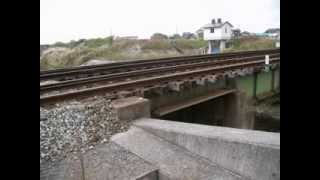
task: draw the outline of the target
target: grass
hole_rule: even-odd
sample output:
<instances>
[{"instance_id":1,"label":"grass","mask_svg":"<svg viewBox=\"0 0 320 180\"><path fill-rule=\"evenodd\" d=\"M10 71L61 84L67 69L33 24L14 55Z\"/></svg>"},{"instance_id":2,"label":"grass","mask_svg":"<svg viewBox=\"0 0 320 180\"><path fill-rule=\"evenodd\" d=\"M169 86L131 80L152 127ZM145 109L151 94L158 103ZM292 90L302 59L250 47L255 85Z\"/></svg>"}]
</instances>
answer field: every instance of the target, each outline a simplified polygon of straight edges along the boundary
<instances>
[{"instance_id":1,"label":"grass","mask_svg":"<svg viewBox=\"0 0 320 180\"><path fill-rule=\"evenodd\" d=\"M72 41L69 43L57 43L43 53L41 57L40 65L41 69L52 69L78 66L92 59L109 60L122 60L145 59L174 56L178 56L179 54L173 47L170 40L164 39L142 40L113 40L113 37L107 37L105 38L99 38L86 40ZM266 49L275 48L275 42L274 40L259 38L245 38L234 40L231 48L227 48L224 52L230 52L252 50ZM207 41L201 40L176 39L174 42L175 46L183 51L187 55L195 54L195 52L199 49L207 46Z\"/></svg>"},{"instance_id":2,"label":"grass","mask_svg":"<svg viewBox=\"0 0 320 180\"><path fill-rule=\"evenodd\" d=\"M225 52L232 52L239 51L258 50L275 48L275 41L270 39L260 38L245 38L241 39L237 39L232 42L232 47L230 48L225 49L224 53Z\"/></svg>"},{"instance_id":3,"label":"grass","mask_svg":"<svg viewBox=\"0 0 320 180\"><path fill-rule=\"evenodd\" d=\"M206 46L207 44L207 42L203 40L192 40L180 39L176 41L177 47L183 49L198 49Z\"/></svg>"},{"instance_id":4,"label":"grass","mask_svg":"<svg viewBox=\"0 0 320 180\"><path fill-rule=\"evenodd\" d=\"M78 66L92 59L111 60L120 60L143 59L162 57L174 56L178 55L176 51L172 46L169 40L114 40L110 37L105 38L101 38L86 40L72 41L69 43L56 43L56 46L61 48L52 48L42 54L40 64L41 69L52 69L68 67ZM192 49L198 49L206 45L206 42L202 40L188 40L180 39L176 41L176 46L181 49L185 50Z\"/></svg>"},{"instance_id":5,"label":"grass","mask_svg":"<svg viewBox=\"0 0 320 180\"><path fill-rule=\"evenodd\" d=\"M172 47L169 41L170 40L151 40L149 41L145 41L141 43L141 49L146 50L159 50L159 49L163 50L167 50L172 49Z\"/></svg>"}]
</instances>

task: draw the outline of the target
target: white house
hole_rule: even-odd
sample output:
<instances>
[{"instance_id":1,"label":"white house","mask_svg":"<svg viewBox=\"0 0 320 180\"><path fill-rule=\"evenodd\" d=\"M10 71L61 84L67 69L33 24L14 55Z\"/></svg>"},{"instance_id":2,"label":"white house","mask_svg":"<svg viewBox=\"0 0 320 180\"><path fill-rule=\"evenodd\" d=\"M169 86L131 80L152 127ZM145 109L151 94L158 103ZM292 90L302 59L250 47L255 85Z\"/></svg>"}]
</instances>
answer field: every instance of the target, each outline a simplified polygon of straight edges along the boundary
<instances>
[{"instance_id":1,"label":"white house","mask_svg":"<svg viewBox=\"0 0 320 180\"><path fill-rule=\"evenodd\" d=\"M218 18L216 23L215 19L212 20L210 24L207 24L202 27L201 28L198 32L202 31L203 33L203 39L208 41L209 48L208 49L208 53L217 53L225 49L226 43L226 42L232 38L233 33L232 31L233 25L227 21L222 23L221 18Z\"/></svg>"}]
</instances>

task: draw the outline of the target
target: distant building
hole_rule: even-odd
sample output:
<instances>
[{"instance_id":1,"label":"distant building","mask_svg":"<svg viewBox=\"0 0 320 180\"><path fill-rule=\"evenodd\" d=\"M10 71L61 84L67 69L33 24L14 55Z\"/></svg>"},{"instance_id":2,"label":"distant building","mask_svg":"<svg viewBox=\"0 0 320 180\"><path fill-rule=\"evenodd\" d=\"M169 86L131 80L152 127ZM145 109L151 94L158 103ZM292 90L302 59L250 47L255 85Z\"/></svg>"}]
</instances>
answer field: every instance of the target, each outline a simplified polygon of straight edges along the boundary
<instances>
[{"instance_id":1,"label":"distant building","mask_svg":"<svg viewBox=\"0 0 320 180\"><path fill-rule=\"evenodd\" d=\"M207 24L200 28L197 32L197 34L203 34L203 39L208 41L208 46L209 46L208 51L209 55L211 53L218 53L223 50L224 50L226 46L226 42L232 38L233 33L232 31L233 25L227 21L222 23L221 18L218 18L216 23L215 19L212 19L211 23Z\"/></svg>"},{"instance_id":2,"label":"distant building","mask_svg":"<svg viewBox=\"0 0 320 180\"><path fill-rule=\"evenodd\" d=\"M138 36L124 36L122 37L117 37L114 39L121 40L137 40L138 38Z\"/></svg>"},{"instance_id":3,"label":"distant building","mask_svg":"<svg viewBox=\"0 0 320 180\"><path fill-rule=\"evenodd\" d=\"M251 36L251 33L247 31L245 31L241 33L242 38L243 37L246 37Z\"/></svg>"},{"instance_id":4,"label":"distant building","mask_svg":"<svg viewBox=\"0 0 320 180\"><path fill-rule=\"evenodd\" d=\"M254 35L258 37L260 37L265 38L269 36L267 33L255 33Z\"/></svg>"},{"instance_id":5,"label":"distant building","mask_svg":"<svg viewBox=\"0 0 320 180\"><path fill-rule=\"evenodd\" d=\"M241 33L240 29L233 29L232 32L232 37L236 39L240 37Z\"/></svg>"},{"instance_id":6,"label":"distant building","mask_svg":"<svg viewBox=\"0 0 320 180\"><path fill-rule=\"evenodd\" d=\"M185 32L182 34L182 38L187 39L195 39L196 38L195 34L189 32Z\"/></svg>"},{"instance_id":7,"label":"distant building","mask_svg":"<svg viewBox=\"0 0 320 180\"><path fill-rule=\"evenodd\" d=\"M280 28L271 28L265 31L265 32L268 36L269 37L272 39L278 40L277 39L279 35L280 37Z\"/></svg>"},{"instance_id":8,"label":"distant building","mask_svg":"<svg viewBox=\"0 0 320 180\"><path fill-rule=\"evenodd\" d=\"M274 34L280 33L280 28L270 28L266 30L265 33L272 34L273 34L276 33Z\"/></svg>"}]
</instances>

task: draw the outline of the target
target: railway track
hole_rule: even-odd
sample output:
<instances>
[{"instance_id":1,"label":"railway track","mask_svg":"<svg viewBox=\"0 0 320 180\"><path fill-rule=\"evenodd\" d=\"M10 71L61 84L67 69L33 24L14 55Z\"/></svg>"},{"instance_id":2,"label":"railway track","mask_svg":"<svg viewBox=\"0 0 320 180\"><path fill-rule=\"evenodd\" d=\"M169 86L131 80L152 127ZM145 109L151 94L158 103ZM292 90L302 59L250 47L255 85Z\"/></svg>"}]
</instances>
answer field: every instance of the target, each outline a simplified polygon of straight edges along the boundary
<instances>
[{"instance_id":1,"label":"railway track","mask_svg":"<svg viewBox=\"0 0 320 180\"><path fill-rule=\"evenodd\" d=\"M276 53L280 53L280 49L269 49L271 50L248 51L244 52L226 53L219 54L213 55L204 55L184 56L165 58L154 59L148 60L140 60L121 62L106 64L90 66L75 67L66 69L61 69L45 71L40 71L40 82L51 80L55 80L62 81L74 79L81 79L94 76L111 74L125 72L135 71L143 69L148 69L165 66L176 66L184 64L189 64L202 62L209 61L215 61L228 59L262 55Z\"/></svg>"},{"instance_id":2,"label":"railway track","mask_svg":"<svg viewBox=\"0 0 320 180\"><path fill-rule=\"evenodd\" d=\"M195 63L191 63L179 65L166 66L147 69L136 70L134 71L116 73L105 75L101 75L92 77L63 81L58 83L43 85L40 86L40 93L42 94L51 91L68 89L69 88L76 88L82 86L90 85L94 85L98 86L97 83L100 83L100 85L113 83L121 81L123 82L128 80L132 80L141 78L145 76L149 76L149 77L178 72L184 72L192 69L196 69L215 66L231 64L237 62L247 62L251 61L264 59L263 54L258 56L253 56L242 58L235 58L216 61L202 61ZM279 52L274 54L270 54L270 58L280 57Z\"/></svg>"},{"instance_id":3,"label":"railway track","mask_svg":"<svg viewBox=\"0 0 320 180\"><path fill-rule=\"evenodd\" d=\"M214 62L217 64L214 66L209 66L208 64L199 68L191 70L192 69L187 70L183 72L176 71L168 74L163 74L155 76L148 77L148 72L143 72L140 77L136 79L131 79L124 81L116 82L112 82L108 84L100 86L89 88L71 91L72 92L65 92L58 94L54 95L40 96L40 104L43 105L44 104L67 100L68 99L81 98L99 94L114 93L125 90L131 91L138 88L143 88L150 87L172 81L180 81L185 79L192 78L209 75L215 75L223 73L229 71L247 68L263 68L265 62L263 58L254 58L239 58L238 60L230 62L230 60L221 61L217 66L218 62ZM280 57L275 55L271 57L270 62L272 64L280 62ZM131 72L126 76L129 76Z\"/></svg>"}]
</instances>

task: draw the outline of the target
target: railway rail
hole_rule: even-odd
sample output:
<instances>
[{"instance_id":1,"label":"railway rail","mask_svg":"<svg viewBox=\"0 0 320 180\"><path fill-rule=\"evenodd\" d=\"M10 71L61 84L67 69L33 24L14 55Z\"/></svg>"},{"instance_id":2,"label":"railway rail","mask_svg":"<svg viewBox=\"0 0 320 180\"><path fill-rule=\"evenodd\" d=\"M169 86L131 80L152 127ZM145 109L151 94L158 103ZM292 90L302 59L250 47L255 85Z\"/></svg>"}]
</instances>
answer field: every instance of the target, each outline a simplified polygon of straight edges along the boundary
<instances>
[{"instance_id":1,"label":"railway rail","mask_svg":"<svg viewBox=\"0 0 320 180\"><path fill-rule=\"evenodd\" d=\"M263 54L258 56L251 56L243 58L236 58L228 59L217 61L202 61L195 63L191 63L179 65L166 66L147 69L144 69L126 72L115 73L106 75L102 75L91 77L79 79L70 80L52 84L42 85L40 87L40 93L42 94L50 91L67 89L68 88L74 88L82 86L91 85L99 83L109 84L115 82L137 79L145 76L149 76L149 77L178 72L182 72L187 71L192 69L209 67L223 65L231 64L236 62L240 63L241 62L247 62L251 61L264 59ZM281 54L276 53L274 54L270 54L270 58L279 57Z\"/></svg>"},{"instance_id":2,"label":"railway rail","mask_svg":"<svg viewBox=\"0 0 320 180\"><path fill-rule=\"evenodd\" d=\"M280 49L270 49L268 50L250 51L230 53L226 53L211 55L203 55L185 56L165 58L154 59L148 60L140 60L121 62L107 64L88 66L74 67L72 68L43 71L40 72L40 81L55 80L61 81L73 79L78 79L85 78L93 76L124 72L135 71L141 69L147 69L164 66L172 66L184 64L198 63L201 61L215 61L228 59L235 58L246 57L260 55L276 53L280 53Z\"/></svg>"},{"instance_id":3,"label":"railway rail","mask_svg":"<svg viewBox=\"0 0 320 180\"><path fill-rule=\"evenodd\" d=\"M260 58L254 58L240 58L235 61L225 60L220 62L220 65L217 61L215 66L206 64L206 66L201 66L201 68L191 70L190 67L195 66L195 65L190 66L189 70L182 72L176 71L169 74L163 74L156 76L150 77L146 71L142 72L143 77L135 79L131 79L114 83L114 82L105 85L89 88L71 91L72 92L65 92L55 95L40 96L40 104L54 103L59 101L63 101L68 99L81 98L99 94L114 93L118 91L129 90L133 90L139 88L145 88L154 86L163 83L167 83L171 81L177 81L201 76L212 75L220 74L225 72L239 69L250 68L263 68L265 63L264 59ZM275 55L270 58L270 63L272 64L280 62L280 58ZM178 68L179 66L173 67ZM127 75L129 76L131 72Z\"/></svg>"}]
</instances>

